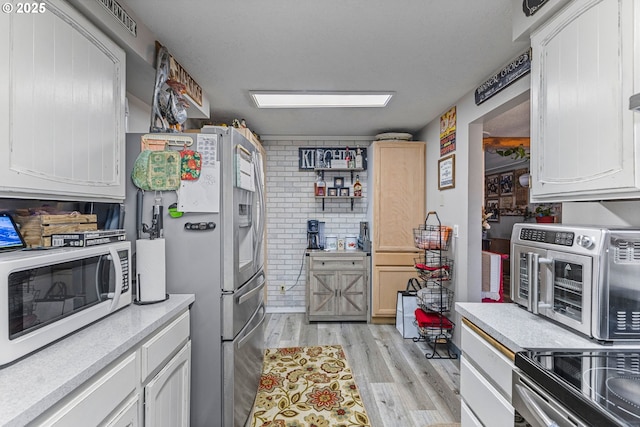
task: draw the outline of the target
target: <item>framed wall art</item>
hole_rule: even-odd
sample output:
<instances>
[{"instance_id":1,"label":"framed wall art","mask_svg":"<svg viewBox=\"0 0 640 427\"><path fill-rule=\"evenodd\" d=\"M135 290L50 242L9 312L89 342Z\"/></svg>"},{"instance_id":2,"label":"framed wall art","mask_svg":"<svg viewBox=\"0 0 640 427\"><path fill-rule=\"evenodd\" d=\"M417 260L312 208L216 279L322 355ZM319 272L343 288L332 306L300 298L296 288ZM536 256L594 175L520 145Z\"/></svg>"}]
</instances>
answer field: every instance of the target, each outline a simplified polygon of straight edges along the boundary
<instances>
[{"instance_id":1,"label":"framed wall art","mask_svg":"<svg viewBox=\"0 0 640 427\"><path fill-rule=\"evenodd\" d=\"M500 187L499 192L500 196L513 195L514 191L514 175L513 170L509 172L500 174Z\"/></svg>"},{"instance_id":2,"label":"framed wall art","mask_svg":"<svg viewBox=\"0 0 640 427\"><path fill-rule=\"evenodd\" d=\"M348 187L342 187L340 188L339 189L339 195L342 196L349 196L350 190Z\"/></svg>"},{"instance_id":3,"label":"framed wall art","mask_svg":"<svg viewBox=\"0 0 640 427\"><path fill-rule=\"evenodd\" d=\"M439 190L455 188L455 154L451 154L447 156L442 158L438 162L438 186Z\"/></svg>"},{"instance_id":4,"label":"framed wall art","mask_svg":"<svg viewBox=\"0 0 640 427\"><path fill-rule=\"evenodd\" d=\"M338 188L333 187L329 187L327 190L327 196L337 196L338 194Z\"/></svg>"},{"instance_id":5,"label":"framed wall art","mask_svg":"<svg viewBox=\"0 0 640 427\"><path fill-rule=\"evenodd\" d=\"M334 187L338 188L342 188L344 185L344 177L334 177Z\"/></svg>"},{"instance_id":6,"label":"framed wall art","mask_svg":"<svg viewBox=\"0 0 640 427\"><path fill-rule=\"evenodd\" d=\"M500 174L495 174L493 175L487 175L485 178L485 198L496 198L499 196Z\"/></svg>"},{"instance_id":7,"label":"framed wall art","mask_svg":"<svg viewBox=\"0 0 640 427\"><path fill-rule=\"evenodd\" d=\"M499 199L487 199L485 205L485 211L488 213L492 213L492 216L487 219L488 222L499 222L500 218L500 214Z\"/></svg>"}]
</instances>

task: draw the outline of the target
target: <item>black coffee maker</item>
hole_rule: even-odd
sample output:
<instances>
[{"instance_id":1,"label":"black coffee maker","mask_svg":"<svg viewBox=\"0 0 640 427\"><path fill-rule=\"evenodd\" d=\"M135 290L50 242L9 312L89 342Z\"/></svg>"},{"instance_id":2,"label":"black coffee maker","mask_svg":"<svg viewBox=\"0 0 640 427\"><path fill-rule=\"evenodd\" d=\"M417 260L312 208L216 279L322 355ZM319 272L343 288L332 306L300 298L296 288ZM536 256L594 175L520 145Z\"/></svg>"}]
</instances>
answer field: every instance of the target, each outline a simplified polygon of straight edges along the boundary
<instances>
[{"instance_id":1,"label":"black coffee maker","mask_svg":"<svg viewBox=\"0 0 640 427\"><path fill-rule=\"evenodd\" d=\"M319 220L307 220L307 235L308 245L307 249L320 249L319 238Z\"/></svg>"}]
</instances>

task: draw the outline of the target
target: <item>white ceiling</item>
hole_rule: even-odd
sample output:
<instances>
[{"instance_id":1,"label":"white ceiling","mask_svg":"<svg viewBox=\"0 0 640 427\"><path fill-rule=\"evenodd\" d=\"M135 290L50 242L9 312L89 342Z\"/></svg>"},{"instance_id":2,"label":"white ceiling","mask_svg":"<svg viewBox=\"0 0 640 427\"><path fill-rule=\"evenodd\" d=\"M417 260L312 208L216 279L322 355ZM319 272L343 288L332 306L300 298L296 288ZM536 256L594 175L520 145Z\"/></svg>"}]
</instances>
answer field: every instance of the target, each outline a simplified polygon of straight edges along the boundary
<instances>
[{"instance_id":1,"label":"white ceiling","mask_svg":"<svg viewBox=\"0 0 640 427\"><path fill-rule=\"evenodd\" d=\"M460 97L474 89L490 75L528 47L528 43L512 42L511 0L242 0L196 0L185 2L162 0L123 0L130 8L169 50L203 88L211 103L213 122L228 122L233 118L245 118L249 127L262 135L374 135L381 132L396 131L415 133L454 104ZM257 109L249 97L249 90L395 91L395 95L387 108L306 109L302 110Z\"/></svg>"}]
</instances>

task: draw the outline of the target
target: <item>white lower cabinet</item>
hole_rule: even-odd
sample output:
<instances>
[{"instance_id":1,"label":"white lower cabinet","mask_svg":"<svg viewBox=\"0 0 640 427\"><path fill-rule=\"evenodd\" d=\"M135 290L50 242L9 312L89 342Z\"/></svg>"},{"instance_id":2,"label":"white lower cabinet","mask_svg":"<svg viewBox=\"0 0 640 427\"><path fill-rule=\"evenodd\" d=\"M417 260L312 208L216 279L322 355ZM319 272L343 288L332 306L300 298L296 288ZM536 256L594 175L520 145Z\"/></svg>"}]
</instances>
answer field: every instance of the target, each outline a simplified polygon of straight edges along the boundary
<instances>
[{"instance_id":1,"label":"white lower cabinet","mask_svg":"<svg viewBox=\"0 0 640 427\"><path fill-rule=\"evenodd\" d=\"M32 422L29 426L75 427L79 426L134 427L143 425L149 427L188 427L190 423L190 403L191 349L189 322L189 312L185 311L169 324L153 332L145 340L76 389L72 391L61 401Z\"/></svg>"},{"instance_id":2,"label":"white lower cabinet","mask_svg":"<svg viewBox=\"0 0 640 427\"><path fill-rule=\"evenodd\" d=\"M463 427L483 425L494 427L512 427L514 422L514 415L515 411L511 403L513 359L513 353L481 331L477 332L463 320L461 339L462 354L460 369L460 390L462 402L461 422Z\"/></svg>"},{"instance_id":3,"label":"white lower cabinet","mask_svg":"<svg viewBox=\"0 0 640 427\"><path fill-rule=\"evenodd\" d=\"M145 402L145 409L144 426L149 427L164 427L189 426L190 414L190 377L191 343L187 342L180 352L146 385L144 390Z\"/></svg>"}]
</instances>

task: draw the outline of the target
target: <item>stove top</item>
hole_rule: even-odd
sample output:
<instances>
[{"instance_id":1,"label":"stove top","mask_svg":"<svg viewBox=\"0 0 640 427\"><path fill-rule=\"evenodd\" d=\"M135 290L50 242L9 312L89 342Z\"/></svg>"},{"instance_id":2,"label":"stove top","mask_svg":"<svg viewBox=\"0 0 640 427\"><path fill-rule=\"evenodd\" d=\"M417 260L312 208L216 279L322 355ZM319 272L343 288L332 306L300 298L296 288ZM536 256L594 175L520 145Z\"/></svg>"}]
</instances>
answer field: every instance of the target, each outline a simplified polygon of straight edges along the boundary
<instances>
[{"instance_id":1,"label":"stove top","mask_svg":"<svg viewBox=\"0 0 640 427\"><path fill-rule=\"evenodd\" d=\"M590 425L597 426L640 426L640 349L632 350L607 349L598 351L524 351L516 354L515 366L548 392L558 401Z\"/></svg>"}]
</instances>

